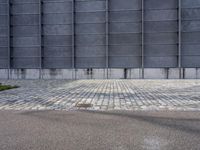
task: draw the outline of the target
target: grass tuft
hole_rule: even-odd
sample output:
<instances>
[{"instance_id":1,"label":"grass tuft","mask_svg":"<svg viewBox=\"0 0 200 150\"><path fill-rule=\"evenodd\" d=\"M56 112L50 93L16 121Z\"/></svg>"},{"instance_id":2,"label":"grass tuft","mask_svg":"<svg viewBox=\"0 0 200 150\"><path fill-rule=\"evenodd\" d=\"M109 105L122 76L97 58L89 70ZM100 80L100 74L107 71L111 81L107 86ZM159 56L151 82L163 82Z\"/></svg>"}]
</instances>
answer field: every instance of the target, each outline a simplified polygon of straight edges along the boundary
<instances>
[{"instance_id":1,"label":"grass tuft","mask_svg":"<svg viewBox=\"0 0 200 150\"><path fill-rule=\"evenodd\" d=\"M18 86L14 86L6 85L2 85L0 82L0 91L8 90L11 89L18 88Z\"/></svg>"}]
</instances>

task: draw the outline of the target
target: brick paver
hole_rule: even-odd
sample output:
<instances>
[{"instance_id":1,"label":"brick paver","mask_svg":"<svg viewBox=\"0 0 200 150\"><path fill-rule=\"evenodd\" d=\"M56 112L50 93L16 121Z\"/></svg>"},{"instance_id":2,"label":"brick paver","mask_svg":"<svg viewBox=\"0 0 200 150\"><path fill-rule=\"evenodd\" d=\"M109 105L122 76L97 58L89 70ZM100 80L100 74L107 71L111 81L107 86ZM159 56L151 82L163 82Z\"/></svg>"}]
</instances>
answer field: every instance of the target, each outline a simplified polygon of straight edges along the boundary
<instances>
[{"instance_id":1,"label":"brick paver","mask_svg":"<svg viewBox=\"0 0 200 150\"><path fill-rule=\"evenodd\" d=\"M18 85L21 87L19 88L0 92L0 110L8 109L19 110L62 110L81 109L104 110L187 110L200 110L200 80L79 80L75 81L59 80L0 80L0 83L12 85ZM82 108L77 107L76 108L77 104L92 104L92 107L86 108L80 107Z\"/></svg>"}]
</instances>

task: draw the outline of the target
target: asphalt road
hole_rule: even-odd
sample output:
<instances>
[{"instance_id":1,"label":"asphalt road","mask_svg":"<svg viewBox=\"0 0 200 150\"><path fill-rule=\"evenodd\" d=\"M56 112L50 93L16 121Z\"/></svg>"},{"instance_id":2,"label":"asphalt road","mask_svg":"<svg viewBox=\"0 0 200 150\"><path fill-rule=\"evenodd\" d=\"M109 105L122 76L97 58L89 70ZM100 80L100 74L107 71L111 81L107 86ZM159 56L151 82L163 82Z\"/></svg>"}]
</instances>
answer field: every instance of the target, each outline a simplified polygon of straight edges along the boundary
<instances>
[{"instance_id":1,"label":"asphalt road","mask_svg":"<svg viewBox=\"0 0 200 150\"><path fill-rule=\"evenodd\" d=\"M125 112L120 111L118 112L103 112L81 111L4 111L0 111L0 149L3 150L200 150L200 112Z\"/></svg>"}]
</instances>

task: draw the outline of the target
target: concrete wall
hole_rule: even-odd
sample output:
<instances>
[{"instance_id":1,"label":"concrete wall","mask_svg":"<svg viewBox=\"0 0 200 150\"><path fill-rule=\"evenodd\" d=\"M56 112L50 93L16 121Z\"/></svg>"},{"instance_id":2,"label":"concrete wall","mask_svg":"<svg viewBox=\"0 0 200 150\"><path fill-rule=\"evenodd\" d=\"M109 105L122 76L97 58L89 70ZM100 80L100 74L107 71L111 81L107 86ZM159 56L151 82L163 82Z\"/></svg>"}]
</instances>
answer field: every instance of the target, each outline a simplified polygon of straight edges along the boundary
<instances>
[{"instance_id":1,"label":"concrete wall","mask_svg":"<svg viewBox=\"0 0 200 150\"><path fill-rule=\"evenodd\" d=\"M144 69L144 73L142 69L136 69L138 68L134 69L83 69L0 69L0 79L144 79L196 79L200 79L200 68L186 68L182 69L176 68L161 68Z\"/></svg>"}]
</instances>

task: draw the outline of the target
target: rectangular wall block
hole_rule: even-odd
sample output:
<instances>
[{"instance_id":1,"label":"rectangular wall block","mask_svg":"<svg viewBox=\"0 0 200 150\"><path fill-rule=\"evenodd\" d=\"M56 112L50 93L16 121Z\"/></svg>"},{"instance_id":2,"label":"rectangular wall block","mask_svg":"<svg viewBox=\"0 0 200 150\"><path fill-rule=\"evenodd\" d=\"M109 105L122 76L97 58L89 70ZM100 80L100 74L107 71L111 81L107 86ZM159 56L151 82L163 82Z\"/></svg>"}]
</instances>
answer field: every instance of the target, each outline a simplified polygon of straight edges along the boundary
<instances>
[{"instance_id":1,"label":"rectangular wall block","mask_svg":"<svg viewBox=\"0 0 200 150\"><path fill-rule=\"evenodd\" d=\"M159 69L161 68L157 69L159 68L155 69L152 69L148 68L150 69L145 69L144 72L144 78L147 79L167 79L167 70L165 69Z\"/></svg>"},{"instance_id":2,"label":"rectangular wall block","mask_svg":"<svg viewBox=\"0 0 200 150\"><path fill-rule=\"evenodd\" d=\"M0 79L9 79L9 70L7 69L0 69Z\"/></svg>"},{"instance_id":3,"label":"rectangular wall block","mask_svg":"<svg viewBox=\"0 0 200 150\"><path fill-rule=\"evenodd\" d=\"M184 79L197 79L197 73L198 73L196 68L185 68L184 71Z\"/></svg>"}]
</instances>

